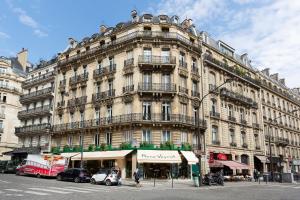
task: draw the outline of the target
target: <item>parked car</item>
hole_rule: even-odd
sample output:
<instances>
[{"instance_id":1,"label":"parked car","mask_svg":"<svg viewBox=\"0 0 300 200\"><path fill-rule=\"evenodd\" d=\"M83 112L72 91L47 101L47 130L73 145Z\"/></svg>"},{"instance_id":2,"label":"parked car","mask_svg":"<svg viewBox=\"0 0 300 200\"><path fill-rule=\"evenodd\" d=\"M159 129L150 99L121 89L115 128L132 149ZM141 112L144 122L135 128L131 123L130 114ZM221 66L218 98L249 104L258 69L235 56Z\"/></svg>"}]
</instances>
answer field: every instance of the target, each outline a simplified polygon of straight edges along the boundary
<instances>
[{"instance_id":1,"label":"parked car","mask_svg":"<svg viewBox=\"0 0 300 200\"><path fill-rule=\"evenodd\" d=\"M69 181L73 181L77 183L84 182L90 182L91 177L89 172L87 170L79 168L72 168L68 169L63 172L58 173L57 176L57 180L60 181L64 181L62 180Z\"/></svg>"},{"instance_id":2,"label":"parked car","mask_svg":"<svg viewBox=\"0 0 300 200\"><path fill-rule=\"evenodd\" d=\"M119 176L119 170L118 170L114 168L110 169L100 169L97 173L92 176L91 180L91 184L104 184L108 186L114 185L118 185L121 184L121 180Z\"/></svg>"},{"instance_id":3,"label":"parked car","mask_svg":"<svg viewBox=\"0 0 300 200\"><path fill-rule=\"evenodd\" d=\"M15 173L16 171L16 163L10 160L8 161L0 161L0 172L3 173Z\"/></svg>"}]
</instances>

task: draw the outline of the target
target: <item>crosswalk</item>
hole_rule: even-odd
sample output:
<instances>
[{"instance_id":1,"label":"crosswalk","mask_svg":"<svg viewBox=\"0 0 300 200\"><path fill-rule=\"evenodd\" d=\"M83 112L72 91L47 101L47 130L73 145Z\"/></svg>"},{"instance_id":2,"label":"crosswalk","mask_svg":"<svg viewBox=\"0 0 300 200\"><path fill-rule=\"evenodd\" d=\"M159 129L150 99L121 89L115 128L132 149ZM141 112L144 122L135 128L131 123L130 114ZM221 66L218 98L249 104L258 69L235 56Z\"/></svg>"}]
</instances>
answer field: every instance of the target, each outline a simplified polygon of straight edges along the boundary
<instances>
[{"instance_id":1,"label":"crosswalk","mask_svg":"<svg viewBox=\"0 0 300 200\"><path fill-rule=\"evenodd\" d=\"M57 195L80 194L85 195L91 193L106 193L119 191L128 192L139 192L155 190L155 191L170 190L195 190L193 189L200 190L198 189L209 190L220 189L229 187L231 186L217 187L219 186L207 187L198 188L192 187L185 188L157 187L153 187L147 186L138 188L131 186L115 186L109 187L101 185L94 185L82 184L84 185L59 187L55 186L39 187L17 188L19 189L13 188L1 188L0 191L1 196L6 196L23 197L31 195L32 196L40 196ZM278 187L283 188L300 189L300 186L292 185L294 186L288 185L273 185L265 185L262 187L269 188L271 187L274 188Z\"/></svg>"}]
</instances>

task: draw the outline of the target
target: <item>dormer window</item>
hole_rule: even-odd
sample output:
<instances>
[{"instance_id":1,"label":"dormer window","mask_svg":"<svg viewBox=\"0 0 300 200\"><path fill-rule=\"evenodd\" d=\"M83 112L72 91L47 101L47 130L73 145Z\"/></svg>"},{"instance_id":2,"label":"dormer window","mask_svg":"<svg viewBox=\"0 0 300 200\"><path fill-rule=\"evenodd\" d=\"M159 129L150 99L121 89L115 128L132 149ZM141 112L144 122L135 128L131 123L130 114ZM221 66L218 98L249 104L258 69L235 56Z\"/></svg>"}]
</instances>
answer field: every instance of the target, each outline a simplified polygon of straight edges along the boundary
<instances>
[{"instance_id":1,"label":"dormer window","mask_svg":"<svg viewBox=\"0 0 300 200\"><path fill-rule=\"evenodd\" d=\"M145 26L144 29L144 31L151 31L151 27L147 26Z\"/></svg>"},{"instance_id":2,"label":"dormer window","mask_svg":"<svg viewBox=\"0 0 300 200\"><path fill-rule=\"evenodd\" d=\"M116 40L116 36L111 36L111 42L117 41Z\"/></svg>"},{"instance_id":3,"label":"dormer window","mask_svg":"<svg viewBox=\"0 0 300 200\"><path fill-rule=\"evenodd\" d=\"M67 60L69 58L69 54L67 54L66 57Z\"/></svg>"},{"instance_id":4,"label":"dormer window","mask_svg":"<svg viewBox=\"0 0 300 200\"><path fill-rule=\"evenodd\" d=\"M190 38L190 41L193 43L196 41L192 38Z\"/></svg>"},{"instance_id":5,"label":"dormer window","mask_svg":"<svg viewBox=\"0 0 300 200\"><path fill-rule=\"evenodd\" d=\"M101 46L105 45L105 41L103 40L100 41L100 46Z\"/></svg>"},{"instance_id":6,"label":"dormer window","mask_svg":"<svg viewBox=\"0 0 300 200\"><path fill-rule=\"evenodd\" d=\"M143 17L143 22L151 22L152 20L152 15L149 14L145 14Z\"/></svg>"},{"instance_id":7,"label":"dormer window","mask_svg":"<svg viewBox=\"0 0 300 200\"><path fill-rule=\"evenodd\" d=\"M77 50L77 54L80 54L80 50Z\"/></svg>"},{"instance_id":8,"label":"dormer window","mask_svg":"<svg viewBox=\"0 0 300 200\"><path fill-rule=\"evenodd\" d=\"M169 32L169 28L167 27L162 27L162 32Z\"/></svg>"},{"instance_id":9,"label":"dormer window","mask_svg":"<svg viewBox=\"0 0 300 200\"><path fill-rule=\"evenodd\" d=\"M90 50L90 46L87 46L86 49L86 51L89 51Z\"/></svg>"}]
</instances>

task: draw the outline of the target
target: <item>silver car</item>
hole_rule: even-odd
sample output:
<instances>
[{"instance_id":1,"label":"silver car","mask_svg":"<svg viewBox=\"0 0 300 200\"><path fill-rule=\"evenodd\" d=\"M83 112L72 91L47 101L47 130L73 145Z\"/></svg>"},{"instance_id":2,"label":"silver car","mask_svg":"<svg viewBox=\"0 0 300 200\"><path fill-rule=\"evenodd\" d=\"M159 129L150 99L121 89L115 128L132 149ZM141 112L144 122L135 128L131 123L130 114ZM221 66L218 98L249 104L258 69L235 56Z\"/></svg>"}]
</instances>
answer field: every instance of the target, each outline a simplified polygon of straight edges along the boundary
<instances>
[{"instance_id":1,"label":"silver car","mask_svg":"<svg viewBox=\"0 0 300 200\"><path fill-rule=\"evenodd\" d=\"M121 178L119 176L119 170L118 170L114 168L110 169L100 169L97 173L93 175L90 181L91 184L105 184L107 186L116 185L120 185L121 183Z\"/></svg>"}]
</instances>

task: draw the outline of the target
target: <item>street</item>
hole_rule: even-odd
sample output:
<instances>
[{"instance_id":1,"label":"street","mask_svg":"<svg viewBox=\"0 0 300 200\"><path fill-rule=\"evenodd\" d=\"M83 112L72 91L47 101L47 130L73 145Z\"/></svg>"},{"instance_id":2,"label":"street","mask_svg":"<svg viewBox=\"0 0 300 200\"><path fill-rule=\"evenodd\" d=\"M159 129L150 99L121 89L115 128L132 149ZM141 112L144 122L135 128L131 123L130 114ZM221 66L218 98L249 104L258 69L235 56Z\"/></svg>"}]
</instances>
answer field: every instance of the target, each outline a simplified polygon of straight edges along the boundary
<instances>
[{"instance_id":1,"label":"street","mask_svg":"<svg viewBox=\"0 0 300 200\"><path fill-rule=\"evenodd\" d=\"M84 198L89 200L100 199L171 199L232 199L230 200L240 199L247 200L262 199L283 200L281 199L294 200L299 200L300 192L300 185L292 184L284 184L274 183L270 184L249 182L233 183L226 183L224 187L218 186L205 187L197 188L193 187L191 181L174 181L174 188L171 187L171 181L158 181L155 188L152 181L142 181L142 188L136 188L133 182L127 181L121 186L113 186L109 187L102 185L92 185L89 183L81 183L77 184L72 182L60 182L53 179L49 179L21 176L16 176L12 174L0 174L0 194L1 200L14 200L18 199L23 200L31 200L70 199L74 200Z\"/></svg>"}]
</instances>

